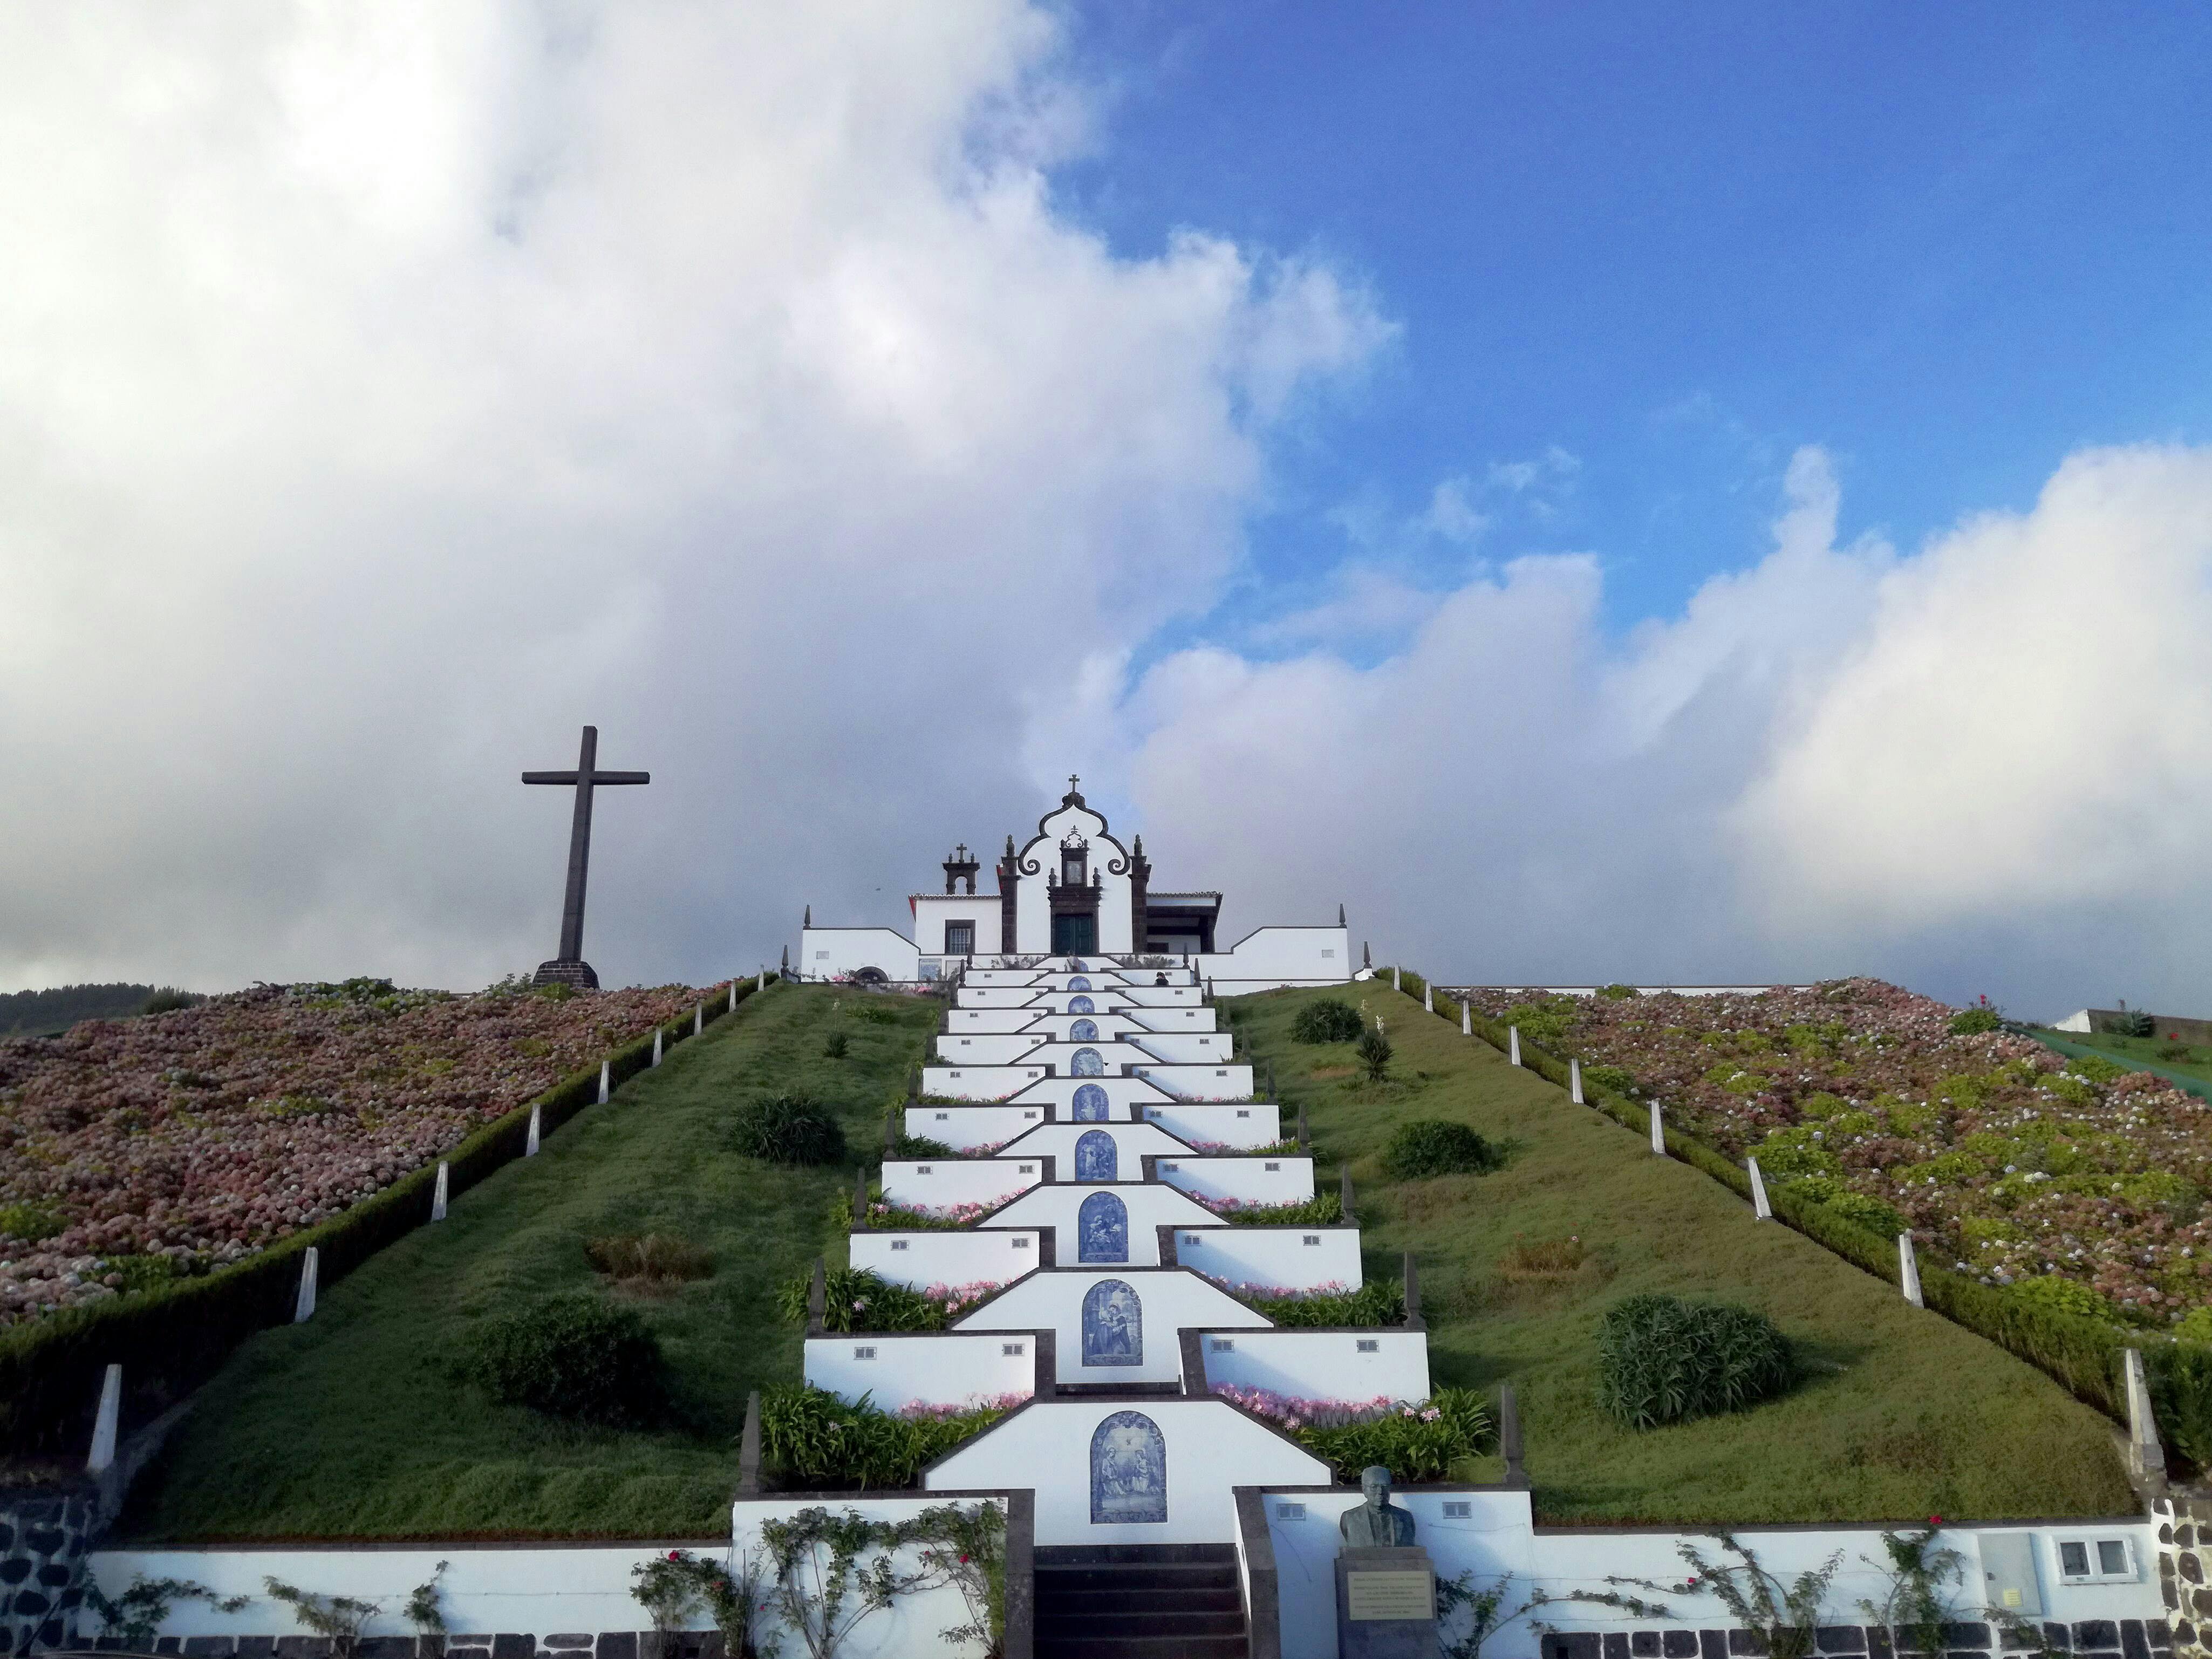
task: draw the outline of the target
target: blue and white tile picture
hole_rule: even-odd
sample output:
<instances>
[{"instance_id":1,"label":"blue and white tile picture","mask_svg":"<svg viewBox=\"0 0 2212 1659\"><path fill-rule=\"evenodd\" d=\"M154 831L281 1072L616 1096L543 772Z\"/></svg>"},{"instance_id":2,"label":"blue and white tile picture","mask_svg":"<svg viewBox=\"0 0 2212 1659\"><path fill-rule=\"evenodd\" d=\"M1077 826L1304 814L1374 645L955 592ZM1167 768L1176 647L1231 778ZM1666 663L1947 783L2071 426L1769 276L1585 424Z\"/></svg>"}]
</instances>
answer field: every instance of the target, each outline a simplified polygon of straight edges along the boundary
<instances>
[{"instance_id":1,"label":"blue and white tile picture","mask_svg":"<svg viewBox=\"0 0 2212 1659\"><path fill-rule=\"evenodd\" d=\"M1071 1066L1072 1074L1078 1077L1097 1077L1104 1075L1104 1065L1102 1055L1095 1048L1085 1048L1079 1049L1073 1057Z\"/></svg>"},{"instance_id":2,"label":"blue and white tile picture","mask_svg":"<svg viewBox=\"0 0 2212 1659\"><path fill-rule=\"evenodd\" d=\"M1136 1291L1127 1282L1109 1279L1097 1282L1085 1297L1081 1316L1082 1364L1086 1366L1135 1366L1143 1364L1142 1309Z\"/></svg>"},{"instance_id":3,"label":"blue and white tile picture","mask_svg":"<svg viewBox=\"0 0 2212 1659\"><path fill-rule=\"evenodd\" d=\"M1086 995L1076 995L1072 998L1068 1005L1068 1012L1075 1014L1087 1014L1096 1012L1093 999Z\"/></svg>"},{"instance_id":4,"label":"blue and white tile picture","mask_svg":"<svg viewBox=\"0 0 2212 1659\"><path fill-rule=\"evenodd\" d=\"M1086 992L1094 988L1087 977L1078 975L1069 979L1066 988L1071 992Z\"/></svg>"},{"instance_id":5,"label":"blue and white tile picture","mask_svg":"<svg viewBox=\"0 0 2212 1659\"><path fill-rule=\"evenodd\" d=\"M1109 1115L1109 1101L1107 1094L1101 1085L1094 1083L1084 1083L1075 1090L1073 1098L1073 1115L1075 1121L1107 1121Z\"/></svg>"},{"instance_id":6,"label":"blue and white tile picture","mask_svg":"<svg viewBox=\"0 0 2212 1659\"><path fill-rule=\"evenodd\" d=\"M1091 1518L1093 1524L1123 1522L1164 1522L1168 1517L1164 1440L1159 1428L1141 1412L1122 1411L1106 1417L1095 1430L1091 1444Z\"/></svg>"},{"instance_id":7,"label":"blue and white tile picture","mask_svg":"<svg viewBox=\"0 0 2212 1659\"><path fill-rule=\"evenodd\" d=\"M1088 1196L1079 1206L1078 1219L1079 1258L1081 1262L1127 1262L1128 1219L1126 1206L1116 1194L1103 1192Z\"/></svg>"},{"instance_id":8,"label":"blue and white tile picture","mask_svg":"<svg viewBox=\"0 0 2212 1659\"><path fill-rule=\"evenodd\" d=\"M1078 1138L1074 1152L1075 1180L1079 1182L1110 1182L1118 1180L1118 1147L1113 1134L1103 1130L1090 1130Z\"/></svg>"},{"instance_id":9,"label":"blue and white tile picture","mask_svg":"<svg viewBox=\"0 0 2212 1659\"><path fill-rule=\"evenodd\" d=\"M1070 1028L1068 1040L1072 1042L1096 1042L1099 1036L1098 1029L1095 1022L1088 1018L1079 1018L1073 1023Z\"/></svg>"}]
</instances>

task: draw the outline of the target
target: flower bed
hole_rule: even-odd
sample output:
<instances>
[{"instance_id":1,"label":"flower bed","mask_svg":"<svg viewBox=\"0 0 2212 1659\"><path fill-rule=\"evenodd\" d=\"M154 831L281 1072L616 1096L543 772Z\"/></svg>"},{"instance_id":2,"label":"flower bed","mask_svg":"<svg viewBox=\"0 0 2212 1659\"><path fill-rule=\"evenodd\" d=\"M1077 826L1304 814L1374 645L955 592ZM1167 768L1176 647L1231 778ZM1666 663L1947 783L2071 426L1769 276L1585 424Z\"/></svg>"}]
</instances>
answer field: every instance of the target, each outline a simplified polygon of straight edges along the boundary
<instances>
[{"instance_id":1,"label":"flower bed","mask_svg":"<svg viewBox=\"0 0 2212 1659\"><path fill-rule=\"evenodd\" d=\"M1757 1155L1765 1180L1876 1233L1909 1229L1940 1263L2054 1310L2212 1338L2212 1229L2203 1197L2212 1188L2212 1108L2152 1075L2093 1059L2064 1060L2037 1044L1895 986L1859 979L1748 996L1610 995L1537 1000L1478 988L1463 993L1483 1015L1519 1026L1524 1039L1583 1058L1587 1081L1662 1103L1667 1122L1739 1160Z\"/></svg>"},{"instance_id":2,"label":"flower bed","mask_svg":"<svg viewBox=\"0 0 2212 1659\"><path fill-rule=\"evenodd\" d=\"M831 1268L825 1273L824 1328L835 1333L945 1330L951 1321L1004 1287L1008 1281L975 1281L957 1285L936 1283L921 1289L886 1280L869 1269ZM805 1323L811 1290L811 1269L780 1285L777 1293L778 1311L791 1323Z\"/></svg>"},{"instance_id":3,"label":"flower bed","mask_svg":"<svg viewBox=\"0 0 2212 1659\"><path fill-rule=\"evenodd\" d=\"M1343 1328L1403 1324L1406 1316L1402 1284L1386 1280L1370 1280L1356 1290L1340 1281L1331 1281L1308 1290L1248 1282L1234 1284L1201 1273L1231 1295L1284 1327L1314 1328Z\"/></svg>"},{"instance_id":4,"label":"flower bed","mask_svg":"<svg viewBox=\"0 0 2212 1659\"><path fill-rule=\"evenodd\" d=\"M87 1021L57 1040L0 1042L0 1325L241 1260L376 1193L641 1030L683 1013L701 994L681 988L550 995L509 984L475 996L393 989L383 981L260 988L178 1012L125 1022Z\"/></svg>"},{"instance_id":5,"label":"flower bed","mask_svg":"<svg viewBox=\"0 0 2212 1659\"><path fill-rule=\"evenodd\" d=\"M1383 1395L1359 1401L1314 1400L1284 1396L1269 1390L1216 1383L1211 1392L1278 1425L1308 1449L1330 1462L1339 1479L1355 1482L1364 1468L1380 1464L1399 1480L1435 1481L1449 1478L1454 1463L1482 1452L1492 1438L1492 1427L1485 1403L1473 1390L1440 1389L1426 1402L1398 1401Z\"/></svg>"},{"instance_id":6,"label":"flower bed","mask_svg":"<svg viewBox=\"0 0 2212 1659\"><path fill-rule=\"evenodd\" d=\"M1338 1224L1344 1219L1340 1194L1323 1193L1310 1200L1297 1203L1270 1205L1233 1199L1212 1198L1194 1193L1183 1194L1231 1224L1259 1226Z\"/></svg>"}]
</instances>

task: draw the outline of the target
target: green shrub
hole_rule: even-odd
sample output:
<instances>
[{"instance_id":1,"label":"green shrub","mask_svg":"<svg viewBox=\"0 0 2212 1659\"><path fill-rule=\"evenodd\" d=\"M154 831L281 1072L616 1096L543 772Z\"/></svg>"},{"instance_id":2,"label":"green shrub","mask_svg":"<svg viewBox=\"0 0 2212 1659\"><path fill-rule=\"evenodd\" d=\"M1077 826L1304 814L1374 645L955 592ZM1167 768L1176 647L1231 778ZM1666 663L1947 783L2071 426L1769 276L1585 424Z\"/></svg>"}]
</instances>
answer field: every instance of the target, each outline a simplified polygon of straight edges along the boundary
<instances>
[{"instance_id":1,"label":"green shrub","mask_svg":"<svg viewBox=\"0 0 2212 1659\"><path fill-rule=\"evenodd\" d=\"M137 1291L159 1288L179 1278L187 1276L191 1270L186 1262L173 1257L151 1254L119 1255L101 1261L98 1275L103 1282L115 1281L111 1287L125 1296Z\"/></svg>"},{"instance_id":2,"label":"green shrub","mask_svg":"<svg viewBox=\"0 0 2212 1659\"><path fill-rule=\"evenodd\" d=\"M2142 1010L2122 1010L2112 1018L2110 1028L2114 1034L2130 1037L2144 1038L2154 1036L2155 1024L2153 1015Z\"/></svg>"},{"instance_id":3,"label":"green shrub","mask_svg":"<svg viewBox=\"0 0 2212 1659\"><path fill-rule=\"evenodd\" d=\"M65 1231L66 1221L59 1212L35 1203L26 1201L0 1206L0 1235L27 1243L38 1243Z\"/></svg>"},{"instance_id":4,"label":"green shrub","mask_svg":"<svg viewBox=\"0 0 2212 1659\"><path fill-rule=\"evenodd\" d=\"M1470 1127L1444 1120L1424 1119L1404 1123L1394 1133L1383 1150L1381 1161L1385 1174L1393 1179L1404 1180L1458 1173L1489 1173L1504 1162L1498 1150Z\"/></svg>"},{"instance_id":5,"label":"green shrub","mask_svg":"<svg viewBox=\"0 0 2212 1659\"><path fill-rule=\"evenodd\" d=\"M881 1025L896 1024L900 1021L900 1009L888 1002L856 1000L842 1011L849 1017L867 1024Z\"/></svg>"},{"instance_id":6,"label":"green shrub","mask_svg":"<svg viewBox=\"0 0 2212 1659\"><path fill-rule=\"evenodd\" d=\"M1617 982L1600 988L1597 993L1599 996L1610 1000L1634 1000L1641 994L1634 985Z\"/></svg>"},{"instance_id":7,"label":"green shrub","mask_svg":"<svg viewBox=\"0 0 2212 1659\"><path fill-rule=\"evenodd\" d=\"M849 1045L847 1035L842 1032L833 1033L826 1039L823 1048L823 1058L834 1060L841 1060L847 1058Z\"/></svg>"},{"instance_id":8,"label":"green shrub","mask_svg":"<svg viewBox=\"0 0 2212 1659\"><path fill-rule=\"evenodd\" d=\"M2113 1311L2106 1300L2089 1287L2076 1281L2057 1275L2040 1275L2017 1279L2007 1288L2007 1294L2038 1309L2079 1318L2111 1319Z\"/></svg>"},{"instance_id":9,"label":"green shrub","mask_svg":"<svg viewBox=\"0 0 2212 1659\"><path fill-rule=\"evenodd\" d=\"M732 1124L737 1151L763 1161L789 1165L818 1165L842 1162L848 1155L845 1139L841 1127L823 1103L804 1093L758 1097L740 1108Z\"/></svg>"},{"instance_id":10,"label":"green shrub","mask_svg":"<svg viewBox=\"0 0 2212 1659\"><path fill-rule=\"evenodd\" d=\"M1633 1075L1625 1068L1609 1065L1584 1066L1581 1075L1587 1085L1623 1095L1634 1095L1638 1090Z\"/></svg>"},{"instance_id":11,"label":"green shrub","mask_svg":"<svg viewBox=\"0 0 2212 1659\"><path fill-rule=\"evenodd\" d=\"M1325 999L1306 1006L1296 1017L1291 1030L1294 1041L1311 1044L1357 1042L1364 1029L1364 1023L1357 1009L1341 999Z\"/></svg>"},{"instance_id":12,"label":"green shrub","mask_svg":"<svg viewBox=\"0 0 2212 1659\"><path fill-rule=\"evenodd\" d=\"M932 1301L909 1286L888 1281L871 1271L847 1267L826 1270L824 1328L834 1334L944 1329L949 1319L945 1304ZM803 1324L807 1320L811 1267L778 1287L775 1302L780 1316L790 1323Z\"/></svg>"},{"instance_id":13,"label":"green shrub","mask_svg":"<svg viewBox=\"0 0 2212 1659\"><path fill-rule=\"evenodd\" d=\"M866 1398L849 1405L833 1394L801 1384L763 1389L762 1400L762 1447L764 1462L783 1479L809 1486L905 1487L915 1485L922 1468L1005 1415L1002 1410L986 1408L941 1417L907 1417L884 1413Z\"/></svg>"},{"instance_id":14,"label":"green shrub","mask_svg":"<svg viewBox=\"0 0 2212 1659\"><path fill-rule=\"evenodd\" d=\"M1240 1295L1239 1299L1270 1317L1279 1326L1304 1328L1341 1328L1401 1325L1406 1318L1402 1282L1388 1279L1366 1280L1358 1291L1273 1297Z\"/></svg>"},{"instance_id":15,"label":"green shrub","mask_svg":"<svg viewBox=\"0 0 2212 1659\"><path fill-rule=\"evenodd\" d=\"M1370 1421L1328 1428L1304 1427L1291 1431L1302 1445L1331 1463L1339 1480L1356 1483L1363 1468L1381 1464L1401 1481L1440 1481L1449 1479L1452 1465L1460 1459L1479 1455L1492 1439L1492 1427L1483 1398L1473 1389L1438 1389L1425 1407L1405 1406Z\"/></svg>"},{"instance_id":16,"label":"green shrub","mask_svg":"<svg viewBox=\"0 0 2212 1659\"><path fill-rule=\"evenodd\" d=\"M902 1132L896 1134L889 1143L886 1156L895 1160L947 1159L963 1156L948 1144L928 1137L911 1135Z\"/></svg>"},{"instance_id":17,"label":"green shrub","mask_svg":"<svg viewBox=\"0 0 2212 1659\"><path fill-rule=\"evenodd\" d=\"M585 1242L586 1255L596 1270L617 1282L659 1291L679 1283L709 1277L714 1270L714 1256L705 1249L664 1234L651 1233L644 1235L611 1235L591 1237Z\"/></svg>"},{"instance_id":18,"label":"green shrub","mask_svg":"<svg viewBox=\"0 0 2212 1659\"><path fill-rule=\"evenodd\" d=\"M657 1421L666 1407L663 1361L657 1339L635 1310L611 1304L595 1293L585 1291L559 1294L486 1322L474 1340L463 1368L495 1401L606 1427L641 1426Z\"/></svg>"},{"instance_id":19,"label":"green shrub","mask_svg":"<svg viewBox=\"0 0 2212 1659\"><path fill-rule=\"evenodd\" d=\"M2000 1024L2000 1018L1996 1009L1985 1006L1974 1006L1962 1010L1951 1018L1948 1026L1950 1034L1962 1036L1983 1034L1998 1030Z\"/></svg>"},{"instance_id":20,"label":"green shrub","mask_svg":"<svg viewBox=\"0 0 2212 1659\"><path fill-rule=\"evenodd\" d=\"M1275 1226L1337 1224L1346 1220L1340 1192L1327 1192L1304 1201L1273 1206L1255 1205L1216 1210L1218 1218L1233 1225Z\"/></svg>"},{"instance_id":21,"label":"green shrub","mask_svg":"<svg viewBox=\"0 0 2212 1659\"><path fill-rule=\"evenodd\" d=\"M1795 1364L1787 1341L1769 1318L1750 1310L1723 1304L1692 1302L1668 1295L1646 1293L1625 1297L1604 1316L1600 1334L1600 1403L1608 1413L1633 1428L1646 1429L1748 1407L1784 1392L1794 1380Z\"/></svg>"},{"instance_id":22,"label":"green shrub","mask_svg":"<svg viewBox=\"0 0 2212 1659\"><path fill-rule=\"evenodd\" d=\"M1357 1045L1357 1053L1369 1080L1379 1082L1386 1079L1394 1048L1380 1030L1364 1030Z\"/></svg>"},{"instance_id":23,"label":"green shrub","mask_svg":"<svg viewBox=\"0 0 2212 1659\"><path fill-rule=\"evenodd\" d=\"M1873 1232L1892 1237L1908 1230L1909 1224L1904 1215L1891 1206L1869 1195L1846 1189L1825 1201L1825 1208Z\"/></svg>"},{"instance_id":24,"label":"green shrub","mask_svg":"<svg viewBox=\"0 0 2212 1659\"><path fill-rule=\"evenodd\" d=\"M153 1015L193 1007L205 1002L208 999L204 994L193 993L174 987L161 987L155 989L147 998L141 1009L142 1015Z\"/></svg>"}]
</instances>

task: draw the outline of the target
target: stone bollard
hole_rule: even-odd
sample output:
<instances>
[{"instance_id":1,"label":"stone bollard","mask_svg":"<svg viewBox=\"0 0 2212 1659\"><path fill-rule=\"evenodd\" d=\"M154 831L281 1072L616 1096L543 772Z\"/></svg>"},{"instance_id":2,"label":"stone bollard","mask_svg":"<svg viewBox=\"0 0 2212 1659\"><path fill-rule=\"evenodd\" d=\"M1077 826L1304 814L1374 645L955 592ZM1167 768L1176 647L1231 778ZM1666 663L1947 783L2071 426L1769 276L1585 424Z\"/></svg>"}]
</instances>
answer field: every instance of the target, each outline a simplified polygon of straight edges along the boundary
<instances>
[{"instance_id":1,"label":"stone bollard","mask_svg":"<svg viewBox=\"0 0 2212 1659\"><path fill-rule=\"evenodd\" d=\"M1297 1111L1296 1133L1297 1143L1301 1152L1310 1154L1310 1146L1306 1107L1302 1103Z\"/></svg>"},{"instance_id":2,"label":"stone bollard","mask_svg":"<svg viewBox=\"0 0 2212 1659\"><path fill-rule=\"evenodd\" d=\"M104 1474L114 1462L118 1447L122 1373L120 1364L110 1364L105 1368L92 1441L86 1467L88 1473L95 1475Z\"/></svg>"},{"instance_id":3,"label":"stone bollard","mask_svg":"<svg viewBox=\"0 0 2212 1659\"><path fill-rule=\"evenodd\" d=\"M440 1223L447 1218L449 1197L449 1166L447 1161L441 1160L437 1167L430 1220Z\"/></svg>"},{"instance_id":4,"label":"stone bollard","mask_svg":"<svg viewBox=\"0 0 2212 1659\"><path fill-rule=\"evenodd\" d=\"M1498 1422L1499 1453L1504 1462L1504 1484L1510 1487L1524 1486L1528 1484L1524 1459L1524 1447L1516 1394L1510 1382L1501 1384L1499 1392Z\"/></svg>"},{"instance_id":5,"label":"stone bollard","mask_svg":"<svg viewBox=\"0 0 2212 1659\"><path fill-rule=\"evenodd\" d=\"M316 1307L319 1254L318 1247L309 1246L303 1252L301 1276L295 1300L295 1323L305 1322L313 1316Z\"/></svg>"},{"instance_id":6,"label":"stone bollard","mask_svg":"<svg viewBox=\"0 0 2212 1659\"><path fill-rule=\"evenodd\" d=\"M1341 1221L1343 1224L1353 1224L1355 1221L1352 1181L1346 1165L1340 1172L1340 1195Z\"/></svg>"},{"instance_id":7,"label":"stone bollard","mask_svg":"<svg viewBox=\"0 0 2212 1659\"><path fill-rule=\"evenodd\" d=\"M1522 1065L1517 1025L1509 1026L1509 1065L1517 1067Z\"/></svg>"},{"instance_id":8,"label":"stone bollard","mask_svg":"<svg viewBox=\"0 0 2212 1659\"><path fill-rule=\"evenodd\" d=\"M1426 1329L1420 1310L1420 1297L1417 1267L1413 1254L1408 1250L1403 1254L1403 1290L1406 1311L1405 1328L1419 1331Z\"/></svg>"},{"instance_id":9,"label":"stone bollard","mask_svg":"<svg viewBox=\"0 0 2212 1659\"><path fill-rule=\"evenodd\" d=\"M603 1060L599 1083L598 1103L603 1104L610 1103L611 1089L611 1061Z\"/></svg>"},{"instance_id":10,"label":"stone bollard","mask_svg":"<svg viewBox=\"0 0 2212 1659\"><path fill-rule=\"evenodd\" d=\"M1756 1157L1753 1156L1747 1160L1751 1187L1755 1220L1771 1219L1772 1212L1767 1192Z\"/></svg>"},{"instance_id":11,"label":"stone bollard","mask_svg":"<svg viewBox=\"0 0 2212 1659\"><path fill-rule=\"evenodd\" d=\"M1472 1036L1471 1007L1468 1002L1462 1000L1462 1029L1463 1036Z\"/></svg>"},{"instance_id":12,"label":"stone bollard","mask_svg":"<svg viewBox=\"0 0 2212 1659\"><path fill-rule=\"evenodd\" d=\"M1650 1146L1654 1155L1664 1157L1666 1153L1661 1103L1654 1099L1649 1109Z\"/></svg>"},{"instance_id":13,"label":"stone bollard","mask_svg":"<svg viewBox=\"0 0 2212 1659\"><path fill-rule=\"evenodd\" d=\"M542 1107L533 1103L528 1127L525 1157L534 1157L539 1152L542 1136Z\"/></svg>"},{"instance_id":14,"label":"stone bollard","mask_svg":"<svg viewBox=\"0 0 2212 1659\"><path fill-rule=\"evenodd\" d=\"M757 1497L761 1491L762 1434L762 1410L760 1393L757 1390L749 1394L745 1422L741 1439L738 1495L741 1497Z\"/></svg>"},{"instance_id":15,"label":"stone bollard","mask_svg":"<svg viewBox=\"0 0 2212 1659\"><path fill-rule=\"evenodd\" d=\"M662 1029L656 1027L651 1065L657 1068L662 1062L664 1044L663 1041L664 1034Z\"/></svg>"},{"instance_id":16,"label":"stone bollard","mask_svg":"<svg viewBox=\"0 0 2212 1659\"><path fill-rule=\"evenodd\" d=\"M703 1002L695 1005L695 1015L693 1036L697 1036L703 1032Z\"/></svg>"},{"instance_id":17,"label":"stone bollard","mask_svg":"<svg viewBox=\"0 0 2212 1659\"><path fill-rule=\"evenodd\" d=\"M1912 1237L1909 1231L1898 1234L1901 1290L1905 1298L1910 1304L1917 1308L1924 1306Z\"/></svg>"},{"instance_id":18,"label":"stone bollard","mask_svg":"<svg viewBox=\"0 0 2212 1659\"><path fill-rule=\"evenodd\" d=\"M1578 1056L1570 1058L1570 1092L1571 1103L1579 1105L1586 1104L1583 1091Z\"/></svg>"},{"instance_id":19,"label":"stone bollard","mask_svg":"<svg viewBox=\"0 0 2212 1659\"><path fill-rule=\"evenodd\" d=\"M2129 1416L2130 1439L2129 1455L2130 1474L2139 1482L2152 1482L2163 1488L2166 1461L2157 1429L2141 1349L2130 1347L2124 1351L2124 1379Z\"/></svg>"}]
</instances>

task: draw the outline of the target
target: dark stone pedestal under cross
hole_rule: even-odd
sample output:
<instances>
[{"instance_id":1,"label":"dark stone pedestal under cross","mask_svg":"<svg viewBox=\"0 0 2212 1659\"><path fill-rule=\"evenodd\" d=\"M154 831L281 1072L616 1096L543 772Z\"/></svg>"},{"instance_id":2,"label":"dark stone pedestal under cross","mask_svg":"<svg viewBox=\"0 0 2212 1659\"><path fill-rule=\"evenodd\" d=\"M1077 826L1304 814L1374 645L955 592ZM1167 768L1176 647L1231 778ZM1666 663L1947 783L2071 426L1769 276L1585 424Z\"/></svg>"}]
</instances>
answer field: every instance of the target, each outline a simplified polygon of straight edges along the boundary
<instances>
[{"instance_id":1,"label":"dark stone pedestal under cross","mask_svg":"<svg viewBox=\"0 0 2212 1659\"><path fill-rule=\"evenodd\" d=\"M559 956L539 965L532 979L534 984L563 983L583 988L598 989L599 981L592 968L580 957L586 894L593 792L596 786L641 785L650 783L649 773L595 770L597 727L583 726L578 769L568 772L525 772L521 781L527 785L574 786L575 795Z\"/></svg>"}]
</instances>

